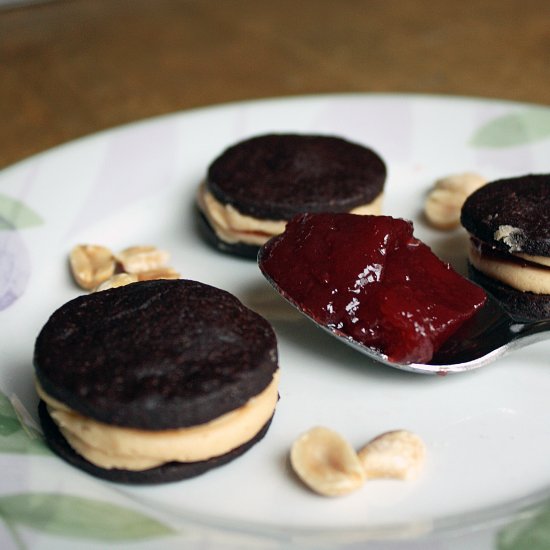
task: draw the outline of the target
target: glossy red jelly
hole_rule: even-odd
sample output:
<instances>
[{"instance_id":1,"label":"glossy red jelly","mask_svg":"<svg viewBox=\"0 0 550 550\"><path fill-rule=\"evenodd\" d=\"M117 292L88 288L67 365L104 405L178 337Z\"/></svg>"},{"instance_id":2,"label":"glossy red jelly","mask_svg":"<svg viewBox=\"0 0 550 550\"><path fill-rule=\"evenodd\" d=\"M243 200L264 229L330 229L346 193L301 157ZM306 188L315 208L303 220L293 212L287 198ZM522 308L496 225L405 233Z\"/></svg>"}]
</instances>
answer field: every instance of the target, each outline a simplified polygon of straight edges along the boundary
<instances>
[{"instance_id":1,"label":"glossy red jelly","mask_svg":"<svg viewBox=\"0 0 550 550\"><path fill-rule=\"evenodd\" d=\"M426 245L414 237L412 222L385 216L364 216L349 214L300 214L289 222L283 234L270 240L260 251L259 266L266 277L271 280L284 296L310 317L332 330L351 337L355 340L384 354L392 361L402 363L427 363L445 340L486 301L485 292L454 271L449 265L439 260Z\"/></svg>"}]
</instances>

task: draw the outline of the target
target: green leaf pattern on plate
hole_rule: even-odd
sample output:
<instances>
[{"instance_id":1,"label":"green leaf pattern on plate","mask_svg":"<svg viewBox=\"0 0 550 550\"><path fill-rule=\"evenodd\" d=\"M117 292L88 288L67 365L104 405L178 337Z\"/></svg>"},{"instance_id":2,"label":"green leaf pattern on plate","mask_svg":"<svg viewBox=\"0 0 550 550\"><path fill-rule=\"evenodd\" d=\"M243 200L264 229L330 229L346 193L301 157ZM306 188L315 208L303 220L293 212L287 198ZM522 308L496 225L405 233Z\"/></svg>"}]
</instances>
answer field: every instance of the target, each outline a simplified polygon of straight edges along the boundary
<instances>
[{"instance_id":1,"label":"green leaf pattern on plate","mask_svg":"<svg viewBox=\"0 0 550 550\"><path fill-rule=\"evenodd\" d=\"M30 493L7 495L0 497L0 516L14 533L16 526L25 526L44 533L97 541L117 542L142 540L173 535L177 532L167 525L138 511L105 501L57 493Z\"/></svg>"},{"instance_id":2,"label":"green leaf pattern on plate","mask_svg":"<svg viewBox=\"0 0 550 550\"><path fill-rule=\"evenodd\" d=\"M7 396L0 392L0 453L35 454L50 454L50 452L44 443L40 433L32 427L24 424L19 416L13 405Z\"/></svg>"},{"instance_id":3,"label":"green leaf pattern on plate","mask_svg":"<svg viewBox=\"0 0 550 550\"><path fill-rule=\"evenodd\" d=\"M550 547L550 504L546 504L537 514L529 518L514 522L502 530L499 534L497 541L497 550L548 550Z\"/></svg>"},{"instance_id":4,"label":"green leaf pattern on plate","mask_svg":"<svg viewBox=\"0 0 550 550\"><path fill-rule=\"evenodd\" d=\"M43 223L42 218L33 210L20 201L3 194L0 194L0 230L19 229L39 225Z\"/></svg>"},{"instance_id":5,"label":"green leaf pattern on plate","mask_svg":"<svg viewBox=\"0 0 550 550\"><path fill-rule=\"evenodd\" d=\"M30 492L0 496L0 519L4 521L17 547L22 549L26 547L18 531L18 527L25 526L45 533L99 541L134 541L172 535L175 530L155 519L129 508L103 501L65 494ZM8 397L0 391L0 453L41 454L50 454L39 432L23 422L14 406Z\"/></svg>"},{"instance_id":6,"label":"green leaf pattern on plate","mask_svg":"<svg viewBox=\"0 0 550 550\"><path fill-rule=\"evenodd\" d=\"M500 116L491 120L479 128L474 134L470 142L473 147L482 148L502 148L522 145L545 139L550 137L550 109L543 107L533 107Z\"/></svg>"}]
</instances>

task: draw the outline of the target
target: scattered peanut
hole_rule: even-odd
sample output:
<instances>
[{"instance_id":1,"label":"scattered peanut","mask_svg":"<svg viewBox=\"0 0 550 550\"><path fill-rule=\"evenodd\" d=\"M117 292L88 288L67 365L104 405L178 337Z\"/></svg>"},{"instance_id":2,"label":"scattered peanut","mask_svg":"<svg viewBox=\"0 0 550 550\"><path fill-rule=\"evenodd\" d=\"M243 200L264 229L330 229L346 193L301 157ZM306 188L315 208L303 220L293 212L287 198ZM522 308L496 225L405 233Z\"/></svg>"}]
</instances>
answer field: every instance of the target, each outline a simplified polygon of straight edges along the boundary
<instances>
[{"instance_id":1,"label":"scattered peanut","mask_svg":"<svg viewBox=\"0 0 550 550\"><path fill-rule=\"evenodd\" d=\"M414 433L403 430L392 431L384 433L370 441L358 453L337 433L324 427L315 427L299 437L292 446L290 454L291 466L300 479L313 490L321 495L330 496L344 495L361 487L365 481L383 478L410 480L416 478L424 464L426 451L423 441Z\"/></svg>"},{"instance_id":2,"label":"scattered peanut","mask_svg":"<svg viewBox=\"0 0 550 550\"><path fill-rule=\"evenodd\" d=\"M423 466L426 452L424 443L417 435L405 430L398 430L384 433L372 440L359 451L358 455L368 479L385 478L390 478L410 480L416 478Z\"/></svg>"},{"instance_id":3,"label":"scattered peanut","mask_svg":"<svg viewBox=\"0 0 550 550\"><path fill-rule=\"evenodd\" d=\"M169 259L169 253L152 246L134 246L125 249L117 255L116 259L121 265L124 272L131 273L137 273L155 270L165 267Z\"/></svg>"},{"instance_id":4,"label":"scattered peanut","mask_svg":"<svg viewBox=\"0 0 550 550\"><path fill-rule=\"evenodd\" d=\"M429 194L426 201L424 210L426 218L433 227L443 230L450 230L459 226L460 222L460 215L461 209L466 197L459 193L446 189L434 189Z\"/></svg>"},{"instance_id":5,"label":"scattered peanut","mask_svg":"<svg viewBox=\"0 0 550 550\"><path fill-rule=\"evenodd\" d=\"M458 192L467 196L468 196L478 189L486 184L488 180L479 174L472 172L465 172L447 176L436 181L435 186L436 189L446 189Z\"/></svg>"},{"instance_id":6,"label":"scattered peanut","mask_svg":"<svg viewBox=\"0 0 550 550\"><path fill-rule=\"evenodd\" d=\"M291 449L290 457L291 465L296 473L304 483L317 493L327 496L335 496L349 493L361 487L365 480L365 474L357 455L352 446L337 433L324 427L316 427L301 435L294 443Z\"/></svg>"},{"instance_id":7,"label":"scattered peanut","mask_svg":"<svg viewBox=\"0 0 550 550\"><path fill-rule=\"evenodd\" d=\"M462 206L467 197L475 191L487 183L487 180L478 174L470 172L451 175L436 181L425 202L424 211L426 217L428 221L433 227L444 230L454 229L460 225L460 215Z\"/></svg>"},{"instance_id":8,"label":"scattered peanut","mask_svg":"<svg viewBox=\"0 0 550 550\"><path fill-rule=\"evenodd\" d=\"M113 254L108 248L97 245L76 245L70 252L69 260L72 274L77 284L83 288L88 290L92 289L113 275L115 268L115 262Z\"/></svg>"},{"instance_id":9,"label":"scattered peanut","mask_svg":"<svg viewBox=\"0 0 550 550\"><path fill-rule=\"evenodd\" d=\"M106 290L113 288L117 288L138 281L138 276L134 274L122 273L117 274L113 274L110 278L103 282L94 289L93 292L98 292Z\"/></svg>"},{"instance_id":10,"label":"scattered peanut","mask_svg":"<svg viewBox=\"0 0 550 550\"><path fill-rule=\"evenodd\" d=\"M154 269L137 273L137 280L141 281L163 279L178 279L182 275L174 269L170 267L162 267L164 268Z\"/></svg>"},{"instance_id":11,"label":"scattered peanut","mask_svg":"<svg viewBox=\"0 0 550 550\"><path fill-rule=\"evenodd\" d=\"M70 264L73 277L81 287L95 292L123 286L135 282L162 279L180 279L180 274L174 269L166 265L169 258L169 253L152 246L135 246L127 248L115 256L108 247L87 244L74 246L70 254Z\"/></svg>"}]
</instances>

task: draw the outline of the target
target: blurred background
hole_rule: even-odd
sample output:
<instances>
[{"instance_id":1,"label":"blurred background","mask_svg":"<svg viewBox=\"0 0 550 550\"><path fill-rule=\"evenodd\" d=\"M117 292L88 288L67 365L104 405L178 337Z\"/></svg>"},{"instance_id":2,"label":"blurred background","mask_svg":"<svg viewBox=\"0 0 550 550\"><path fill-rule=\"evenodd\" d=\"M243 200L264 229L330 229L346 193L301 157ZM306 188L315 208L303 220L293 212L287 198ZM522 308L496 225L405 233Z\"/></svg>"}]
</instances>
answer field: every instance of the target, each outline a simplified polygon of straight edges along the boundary
<instances>
[{"instance_id":1,"label":"blurred background","mask_svg":"<svg viewBox=\"0 0 550 550\"><path fill-rule=\"evenodd\" d=\"M93 132L146 117L223 102L278 96L339 92L394 92L463 95L550 104L550 2L546 0L467 0L463 1L401 0L57 0L34 2L0 0L0 168L44 149Z\"/></svg>"}]
</instances>

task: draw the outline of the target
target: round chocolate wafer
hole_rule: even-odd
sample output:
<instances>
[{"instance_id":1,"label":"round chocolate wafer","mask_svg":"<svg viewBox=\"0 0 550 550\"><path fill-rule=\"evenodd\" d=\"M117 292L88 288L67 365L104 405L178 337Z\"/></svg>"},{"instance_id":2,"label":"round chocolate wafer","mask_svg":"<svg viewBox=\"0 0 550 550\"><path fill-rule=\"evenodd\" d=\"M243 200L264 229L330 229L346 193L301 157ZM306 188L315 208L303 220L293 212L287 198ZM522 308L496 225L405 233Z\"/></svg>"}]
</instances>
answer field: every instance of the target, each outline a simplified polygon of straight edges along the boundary
<instances>
[{"instance_id":1,"label":"round chocolate wafer","mask_svg":"<svg viewBox=\"0 0 550 550\"><path fill-rule=\"evenodd\" d=\"M261 219L286 220L301 212L346 212L358 206L370 203L382 192L386 176L386 167L379 155L369 148L339 137L315 135L285 134L269 134L248 139L228 148L210 165L207 176L207 188L222 204L232 204L240 213Z\"/></svg>"},{"instance_id":2,"label":"round chocolate wafer","mask_svg":"<svg viewBox=\"0 0 550 550\"><path fill-rule=\"evenodd\" d=\"M137 435L142 431L163 435L163 431L202 426L246 405L271 385L279 367L275 334L266 320L245 306L232 294L206 284L188 280L158 280L138 283L78 297L59 308L46 323L36 340L34 360L37 381L47 403L73 410L84 417L107 427L127 428ZM91 463L76 452L60 433L45 407L41 406L41 417L47 441L56 453L89 472L104 478L134 483L154 483L196 475L239 456L264 435L274 410L261 411L256 432L246 441L222 443L224 451L198 462L172 462L147 470L137 471L110 469Z\"/></svg>"},{"instance_id":3,"label":"round chocolate wafer","mask_svg":"<svg viewBox=\"0 0 550 550\"><path fill-rule=\"evenodd\" d=\"M550 175L530 175L494 181L485 185L468 197L463 206L461 214L461 222L468 232L481 241L501 251L550 257Z\"/></svg>"}]
</instances>

